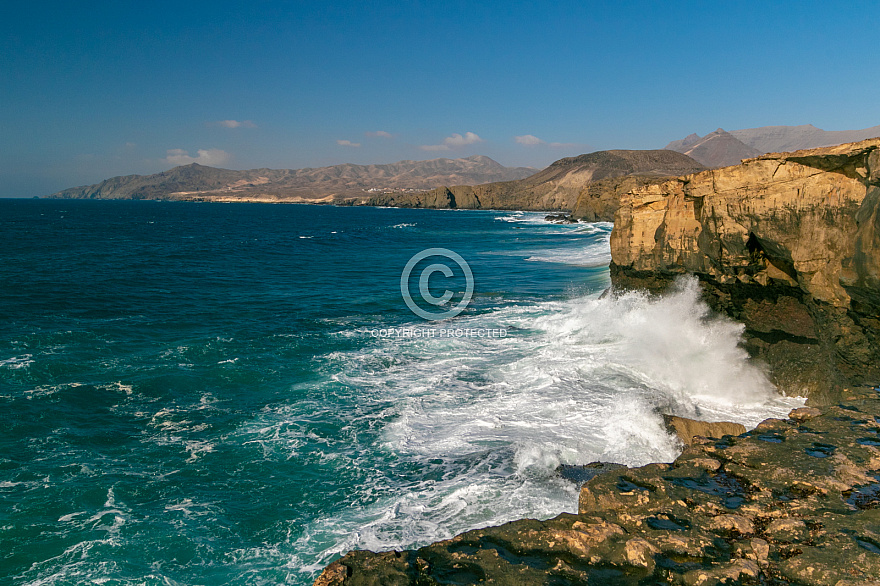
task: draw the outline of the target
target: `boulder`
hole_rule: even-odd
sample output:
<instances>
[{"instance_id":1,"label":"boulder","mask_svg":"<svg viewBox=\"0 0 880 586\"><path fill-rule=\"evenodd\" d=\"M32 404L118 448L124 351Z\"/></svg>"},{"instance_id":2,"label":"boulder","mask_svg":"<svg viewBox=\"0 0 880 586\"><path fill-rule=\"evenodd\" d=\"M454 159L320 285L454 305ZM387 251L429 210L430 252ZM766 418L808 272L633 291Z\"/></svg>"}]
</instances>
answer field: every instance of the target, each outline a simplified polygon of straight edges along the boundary
<instances>
[{"instance_id":1,"label":"boulder","mask_svg":"<svg viewBox=\"0 0 880 586\"><path fill-rule=\"evenodd\" d=\"M726 435L739 435L745 433L747 430L742 424L730 422L706 422L677 416L667 415L663 415L664 422L668 430L673 433L686 445L692 445L695 438L700 437L721 438Z\"/></svg>"}]
</instances>

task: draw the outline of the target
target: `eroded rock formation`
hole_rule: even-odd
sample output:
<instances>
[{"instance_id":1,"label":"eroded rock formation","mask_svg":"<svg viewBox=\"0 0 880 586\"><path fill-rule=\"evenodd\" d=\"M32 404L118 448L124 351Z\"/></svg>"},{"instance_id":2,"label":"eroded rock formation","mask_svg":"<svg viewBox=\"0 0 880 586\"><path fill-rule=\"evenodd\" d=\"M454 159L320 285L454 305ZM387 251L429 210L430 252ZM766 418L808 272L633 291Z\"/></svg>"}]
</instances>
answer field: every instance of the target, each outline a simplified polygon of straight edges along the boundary
<instances>
[{"instance_id":1,"label":"eroded rock formation","mask_svg":"<svg viewBox=\"0 0 880 586\"><path fill-rule=\"evenodd\" d=\"M809 395L821 403L845 385L880 383L880 138L834 147L760 156L733 167L707 171L635 189L622 197L611 239L613 282L618 286L663 289L675 275L691 272L700 277L709 305L746 324L747 350L769 364L776 384L784 392Z\"/></svg>"},{"instance_id":2,"label":"eroded rock formation","mask_svg":"<svg viewBox=\"0 0 880 586\"><path fill-rule=\"evenodd\" d=\"M667 176L639 174L619 177L607 178L590 182L582 188L571 211L571 217L588 222L609 222L613 221L615 213L620 206L621 196L637 188L660 183L671 178Z\"/></svg>"}]
</instances>

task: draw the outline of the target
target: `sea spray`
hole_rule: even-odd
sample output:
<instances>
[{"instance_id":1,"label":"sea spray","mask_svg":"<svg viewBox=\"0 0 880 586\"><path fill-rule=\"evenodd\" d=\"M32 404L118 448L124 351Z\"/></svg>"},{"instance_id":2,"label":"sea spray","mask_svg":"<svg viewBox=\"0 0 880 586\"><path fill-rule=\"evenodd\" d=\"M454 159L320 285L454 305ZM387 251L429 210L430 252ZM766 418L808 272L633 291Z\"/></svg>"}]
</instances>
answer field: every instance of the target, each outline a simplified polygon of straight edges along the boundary
<instances>
[{"instance_id":1,"label":"sea spray","mask_svg":"<svg viewBox=\"0 0 880 586\"><path fill-rule=\"evenodd\" d=\"M310 534L334 542L328 550L313 553L323 562L332 554L355 548L383 549L419 546L476 527L498 524L522 517L547 517L576 508L576 487L555 475L558 464L583 464L599 460L634 465L674 460L681 446L664 428L660 412L754 425L766 417L782 416L803 401L779 396L761 369L751 363L739 345L743 326L712 313L701 299L696 278L681 278L668 294L656 296L640 292L622 292L601 297L597 294L562 301L505 307L494 312L454 320L457 327L505 327L510 334L504 339L413 340L380 343L364 353L338 354L328 367L342 373L348 383L370 391L377 418L370 425L382 431L366 452L380 451L397 465L420 471L407 477L387 476L384 497L340 517L321 519L309 529ZM365 374L362 365L379 353L388 365Z\"/></svg>"},{"instance_id":2,"label":"sea spray","mask_svg":"<svg viewBox=\"0 0 880 586\"><path fill-rule=\"evenodd\" d=\"M701 299L699 281L694 277L679 277L666 295L656 296L643 292L626 291L612 294L603 299L573 305L570 310L550 319L552 330L557 319L566 320L556 334L569 337L574 344L582 344L601 355L591 366L623 369L633 379L652 389L658 401L671 403L674 409L687 411L683 415L696 415L700 404L730 409L730 417L737 419L737 406L760 404L777 397L775 389L762 369L749 361L747 353L740 345L744 326L720 315L714 315ZM756 421L745 419L742 423L755 425Z\"/></svg>"}]
</instances>

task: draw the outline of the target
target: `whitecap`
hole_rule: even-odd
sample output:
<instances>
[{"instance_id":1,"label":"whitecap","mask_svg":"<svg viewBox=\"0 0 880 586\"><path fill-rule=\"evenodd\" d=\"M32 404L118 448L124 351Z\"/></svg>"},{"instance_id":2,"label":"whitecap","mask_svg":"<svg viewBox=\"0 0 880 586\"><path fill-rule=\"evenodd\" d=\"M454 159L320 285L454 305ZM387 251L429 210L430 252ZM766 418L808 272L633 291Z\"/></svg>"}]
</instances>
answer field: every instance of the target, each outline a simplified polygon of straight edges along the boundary
<instances>
[{"instance_id":1,"label":"whitecap","mask_svg":"<svg viewBox=\"0 0 880 586\"><path fill-rule=\"evenodd\" d=\"M338 466L372 469L370 485L362 490L381 493L383 498L311 522L296 545L306 567L316 568L349 549L397 549L419 546L472 529L524 517L543 518L577 510L577 486L556 476L557 465L609 461L635 466L675 459L681 444L664 427L660 412L713 420L735 421L751 427L766 417L784 417L790 409L803 404L803 399L780 397L762 369L751 363L739 344L743 326L713 313L701 300L697 279L685 279L663 297L631 292L599 298L598 293L569 300L505 307L490 313L460 317L452 323L461 328L506 328L508 336L499 338L377 340L361 350L332 352L317 361L329 384L357 391L359 405L349 425L381 430L378 438L337 453ZM268 458L311 442L294 419L321 416L301 406L265 416L251 441L261 443ZM421 474L397 476L383 469L383 458L425 471Z\"/></svg>"},{"instance_id":2,"label":"whitecap","mask_svg":"<svg viewBox=\"0 0 880 586\"><path fill-rule=\"evenodd\" d=\"M34 362L32 354L25 354L21 356L12 357L5 359L0 359L0 367L4 367L13 370L26 368Z\"/></svg>"}]
</instances>

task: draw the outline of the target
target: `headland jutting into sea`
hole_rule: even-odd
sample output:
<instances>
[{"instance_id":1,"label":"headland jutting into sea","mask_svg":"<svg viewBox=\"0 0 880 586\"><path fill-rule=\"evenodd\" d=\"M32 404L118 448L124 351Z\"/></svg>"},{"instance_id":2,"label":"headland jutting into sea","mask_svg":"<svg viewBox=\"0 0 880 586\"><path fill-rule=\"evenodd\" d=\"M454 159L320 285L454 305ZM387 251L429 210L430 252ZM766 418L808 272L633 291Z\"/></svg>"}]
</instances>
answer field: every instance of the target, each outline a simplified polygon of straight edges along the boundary
<instances>
[{"instance_id":1,"label":"headland jutting into sea","mask_svg":"<svg viewBox=\"0 0 880 586\"><path fill-rule=\"evenodd\" d=\"M581 487L578 514L563 514L547 521L523 520L471 532L415 550L378 553L358 550L327 566L315 585L496 583L501 584L875 584L880 574L880 359L880 138L851 144L755 157L735 166L705 171L631 189L621 195L611 238L611 294L631 287L663 292L680 275L691 273L699 278L703 299L713 308L745 324L744 345L753 358L765 364L779 392L808 397L808 406L793 410L787 419L769 419L744 434L718 437L683 437L690 445L675 461L628 469L615 468L596 475ZM720 435L710 426L691 428L700 435Z\"/></svg>"}]
</instances>

